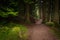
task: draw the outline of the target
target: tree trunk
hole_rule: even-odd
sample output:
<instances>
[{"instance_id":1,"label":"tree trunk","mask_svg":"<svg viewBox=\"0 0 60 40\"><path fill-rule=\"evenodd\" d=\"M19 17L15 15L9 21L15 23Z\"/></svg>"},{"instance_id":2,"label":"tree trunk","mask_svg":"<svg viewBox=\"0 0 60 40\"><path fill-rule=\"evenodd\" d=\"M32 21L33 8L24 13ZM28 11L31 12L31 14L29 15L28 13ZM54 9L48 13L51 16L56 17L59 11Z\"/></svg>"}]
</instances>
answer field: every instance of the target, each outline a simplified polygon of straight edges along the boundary
<instances>
[{"instance_id":1,"label":"tree trunk","mask_svg":"<svg viewBox=\"0 0 60 40\"><path fill-rule=\"evenodd\" d=\"M59 0L55 0L55 11L54 18L54 22L59 23L59 19L58 8L59 4L58 6L59 2Z\"/></svg>"},{"instance_id":2,"label":"tree trunk","mask_svg":"<svg viewBox=\"0 0 60 40\"><path fill-rule=\"evenodd\" d=\"M26 14L25 12L26 16L26 21L29 22L30 22L30 5L28 4L26 4Z\"/></svg>"}]
</instances>

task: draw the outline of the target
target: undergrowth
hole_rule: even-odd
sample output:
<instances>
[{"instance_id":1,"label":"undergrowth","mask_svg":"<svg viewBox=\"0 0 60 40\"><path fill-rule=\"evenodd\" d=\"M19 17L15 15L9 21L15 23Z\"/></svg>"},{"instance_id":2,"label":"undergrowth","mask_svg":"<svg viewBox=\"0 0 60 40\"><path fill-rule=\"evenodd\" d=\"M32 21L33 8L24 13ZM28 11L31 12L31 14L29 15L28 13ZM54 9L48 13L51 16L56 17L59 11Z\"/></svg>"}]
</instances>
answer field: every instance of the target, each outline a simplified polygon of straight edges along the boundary
<instances>
[{"instance_id":1,"label":"undergrowth","mask_svg":"<svg viewBox=\"0 0 60 40\"><path fill-rule=\"evenodd\" d=\"M45 24L51 28L52 28L51 31L57 38L59 40L60 40L60 24L53 22L46 22Z\"/></svg>"},{"instance_id":2,"label":"undergrowth","mask_svg":"<svg viewBox=\"0 0 60 40\"><path fill-rule=\"evenodd\" d=\"M7 24L2 25L4 24L0 24L0 40L26 40L27 38L27 33L26 35L27 29L25 26L18 24L13 23L9 23Z\"/></svg>"}]
</instances>

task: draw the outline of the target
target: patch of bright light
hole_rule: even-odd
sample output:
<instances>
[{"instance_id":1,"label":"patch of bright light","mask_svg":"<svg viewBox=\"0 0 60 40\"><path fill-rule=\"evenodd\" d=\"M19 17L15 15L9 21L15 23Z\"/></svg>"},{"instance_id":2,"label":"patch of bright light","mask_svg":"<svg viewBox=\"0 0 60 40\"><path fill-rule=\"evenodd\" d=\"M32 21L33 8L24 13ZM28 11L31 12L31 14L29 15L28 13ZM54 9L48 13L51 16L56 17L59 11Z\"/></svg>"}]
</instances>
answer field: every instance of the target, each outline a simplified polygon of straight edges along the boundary
<instances>
[{"instance_id":1,"label":"patch of bright light","mask_svg":"<svg viewBox=\"0 0 60 40\"><path fill-rule=\"evenodd\" d=\"M19 32L20 31L20 27L15 27L11 29L13 30L11 31L15 32Z\"/></svg>"}]
</instances>

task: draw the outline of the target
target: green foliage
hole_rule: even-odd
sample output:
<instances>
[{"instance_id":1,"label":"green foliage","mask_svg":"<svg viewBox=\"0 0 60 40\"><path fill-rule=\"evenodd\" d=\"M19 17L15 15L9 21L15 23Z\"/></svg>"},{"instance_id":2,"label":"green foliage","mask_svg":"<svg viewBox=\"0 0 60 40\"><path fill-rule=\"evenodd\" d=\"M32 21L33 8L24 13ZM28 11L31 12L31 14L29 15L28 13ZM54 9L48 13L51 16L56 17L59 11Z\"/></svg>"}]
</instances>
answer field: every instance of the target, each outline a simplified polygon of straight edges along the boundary
<instances>
[{"instance_id":1,"label":"green foliage","mask_svg":"<svg viewBox=\"0 0 60 40\"><path fill-rule=\"evenodd\" d=\"M2 27L1 29L0 27L0 40L5 40L7 37L9 30L10 29L6 27Z\"/></svg>"},{"instance_id":2,"label":"green foliage","mask_svg":"<svg viewBox=\"0 0 60 40\"><path fill-rule=\"evenodd\" d=\"M6 17L10 14L14 16L17 16L18 12L12 12L14 11L6 12L1 11L0 14L0 16L5 17Z\"/></svg>"},{"instance_id":3,"label":"green foliage","mask_svg":"<svg viewBox=\"0 0 60 40\"><path fill-rule=\"evenodd\" d=\"M49 26L55 27L53 26L55 26L54 22L46 22L45 24Z\"/></svg>"},{"instance_id":4,"label":"green foliage","mask_svg":"<svg viewBox=\"0 0 60 40\"><path fill-rule=\"evenodd\" d=\"M7 1L4 0L0 2L3 2L1 3L0 12L0 16L5 17L6 17L10 14L13 14L11 15L16 16L18 13L18 1L14 0L5 0ZM3 4L6 3L5 5ZM8 3L8 4L7 5L7 3Z\"/></svg>"},{"instance_id":5,"label":"green foliage","mask_svg":"<svg viewBox=\"0 0 60 40\"><path fill-rule=\"evenodd\" d=\"M0 27L0 40L21 40L19 39L24 40L22 39L26 40L27 38L27 33L26 35L27 29L25 26L17 24L11 23L7 26L8 25L6 25L2 27ZM13 27L8 27L11 26ZM14 25L13 26L13 24L14 24Z\"/></svg>"}]
</instances>

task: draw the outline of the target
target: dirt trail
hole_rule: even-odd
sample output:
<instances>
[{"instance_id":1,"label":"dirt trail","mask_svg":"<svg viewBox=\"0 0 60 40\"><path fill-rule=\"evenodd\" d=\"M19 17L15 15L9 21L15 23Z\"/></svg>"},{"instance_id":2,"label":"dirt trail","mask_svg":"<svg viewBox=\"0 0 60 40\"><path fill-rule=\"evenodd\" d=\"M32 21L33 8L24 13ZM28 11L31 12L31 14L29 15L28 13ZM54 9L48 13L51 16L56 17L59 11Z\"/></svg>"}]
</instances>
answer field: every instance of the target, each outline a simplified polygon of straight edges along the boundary
<instances>
[{"instance_id":1,"label":"dirt trail","mask_svg":"<svg viewBox=\"0 0 60 40\"><path fill-rule=\"evenodd\" d=\"M41 24L42 22L42 20L38 20L38 22L37 20L35 24L27 25L28 31L28 36L29 34L28 40L57 40L53 33L51 32L51 28L50 28L47 26L43 24Z\"/></svg>"},{"instance_id":2,"label":"dirt trail","mask_svg":"<svg viewBox=\"0 0 60 40\"><path fill-rule=\"evenodd\" d=\"M43 24L39 25L40 24L34 24L32 25L28 25L28 32L29 36L28 40L58 40L56 38L50 30L52 30L50 28Z\"/></svg>"}]
</instances>

